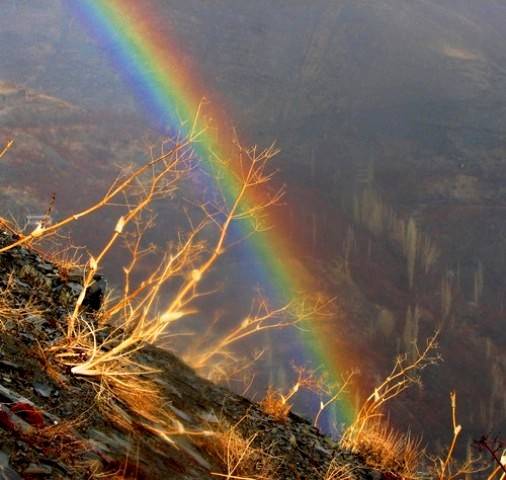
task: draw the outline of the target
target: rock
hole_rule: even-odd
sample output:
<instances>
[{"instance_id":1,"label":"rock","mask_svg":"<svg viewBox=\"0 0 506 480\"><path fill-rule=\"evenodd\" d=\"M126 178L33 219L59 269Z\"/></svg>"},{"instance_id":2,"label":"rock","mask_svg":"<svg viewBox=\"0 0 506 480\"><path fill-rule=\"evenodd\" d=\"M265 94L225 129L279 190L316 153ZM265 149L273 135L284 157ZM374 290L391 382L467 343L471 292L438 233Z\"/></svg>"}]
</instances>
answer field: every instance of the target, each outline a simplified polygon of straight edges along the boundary
<instances>
[{"instance_id":1,"label":"rock","mask_svg":"<svg viewBox=\"0 0 506 480\"><path fill-rule=\"evenodd\" d=\"M83 304L84 305L93 311L99 311L101 307L106 293L107 287L107 282L105 278L101 275L95 275L93 283L90 286L87 291Z\"/></svg>"},{"instance_id":2,"label":"rock","mask_svg":"<svg viewBox=\"0 0 506 480\"><path fill-rule=\"evenodd\" d=\"M3 368L15 369L19 369L21 368L19 364L6 360L0 360L0 368L5 367Z\"/></svg>"},{"instance_id":3,"label":"rock","mask_svg":"<svg viewBox=\"0 0 506 480\"><path fill-rule=\"evenodd\" d=\"M77 268L73 268L66 273L65 277L70 281L78 283L82 283L84 279L85 274L83 270Z\"/></svg>"},{"instance_id":4,"label":"rock","mask_svg":"<svg viewBox=\"0 0 506 480\"><path fill-rule=\"evenodd\" d=\"M34 464L32 463L22 472L26 475L50 475L54 471L53 470L50 466L41 464Z\"/></svg>"},{"instance_id":5,"label":"rock","mask_svg":"<svg viewBox=\"0 0 506 480\"><path fill-rule=\"evenodd\" d=\"M39 263L38 266L39 269L47 273L50 273L54 271L55 269L54 265L47 263Z\"/></svg>"},{"instance_id":6,"label":"rock","mask_svg":"<svg viewBox=\"0 0 506 480\"><path fill-rule=\"evenodd\" d=\"M80 294L83 288L84 287L80 284L75 282L69 282L65 284L68 289L70 289L70 294L76 297Z\"/></svg>"},{"instance_id":7,"label":"rock","mask_svg":"<svg viewBox=\"0 0 506 480\"><path fill-rule=\"evenodd\" d=\"M23 480L9 465L9 457L4 451L0 451L0 480Z\"/></svg>"},{"instance_id":8,"label":"rock","mask_svg":"<svg viewBox=\"0 0 506 480\"><path fill-rule=\"evenodd\" d=\"M24 264L19 273L19 278L33 286L44 289L48 291L52 288L52 280L46 276L43 272L41 272L34 266L30 264Z\"/></svg>"},{"instance_id":9,"label":"rock","mask_svg":"<svg viewBox=\"0 0 506 480\"><path fill-rule=\"evenodd\" d=\"M49 398L53 392L54 389L50 386L44 383L36 382L33 383L33 388L36 393L41 396L45 398Z\"/></svg>"}]
</instances>

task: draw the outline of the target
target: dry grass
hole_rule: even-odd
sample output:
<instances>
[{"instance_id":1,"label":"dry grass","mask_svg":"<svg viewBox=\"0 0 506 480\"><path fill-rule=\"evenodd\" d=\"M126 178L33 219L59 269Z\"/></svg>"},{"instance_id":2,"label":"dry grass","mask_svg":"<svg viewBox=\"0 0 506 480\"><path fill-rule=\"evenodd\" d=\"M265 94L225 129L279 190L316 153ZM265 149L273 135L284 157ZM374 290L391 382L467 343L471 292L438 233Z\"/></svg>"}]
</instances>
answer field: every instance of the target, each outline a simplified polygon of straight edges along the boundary
<instances>
[{"instance_id":1,"label":"dry grass","mask_svg":"<svg viewBox=\"0 0 506 480\"><path fill-rule=\"evenodd\" d=\"M68 237L60 237L55 243L53 248L46 248L44 252L48 259L57 266L58 272L63 279L67 279L71 272L82 271L86 268L85 253L85 249L73 246ZM62 247L62 239L67 244Z\"/></svg>"},{"instance_id":2,"label":"dry grass","mask_svg":"<svg viewBox=\"0 0 506 480\"><path fill-rule=\"evenodd\" d=\"M368 465L381 471L392 473L406 479L414 479L418 478L418 469L423 453L420 440L412 438L410 434L401 434L397 432L384 420L377 417L374 421L369 421L355 440L353 451L360 453Z\"/></svg>"},{"instance_id":3,"label":"dry grass","mask_svg":"<svg viewBox=\"0 0 506 480\"><path fill-rule=\"evenodd\" d=\"M206 444L206 448L213 457L217 459L222 467L223 472L212 472L211 475L228 480L274 480L277 468L277 460L260 449L253 446L257 436L256 434L252 435L247 438L244 437L239 428L241 421L220 432L216 432L211 441Z\"/></svg>"},{"instance_id":4,"label":"dry grass","mask_svg":"<svg viewBox=\"0 0 506 480\"><path fill-rule=\"evenodd\" d=\"M171 429L172 420L163 405L163 398L156 384L148 378L127 376L124 380L119 377L103 377L99 386L96 398L99 409L114 423L127 431L133 431L136 421L148 422L153 425L165 425L167 429Z\"/></svg>"},{"instance_id":5,"label":"dry grass","mask_svg":"<svg viewBox=\"0 0 506 480\"><path fill-rule=\"evenodd\" d=\"M29 298L25 300L20 300L13 292L13 287L15 279L14 275L12 273L7 279L7 283L5 287L0 288L0 331L14 327L18 328L18 327L22 326L26 319L40 317L44 314L45 310L37 305L33 298Z\"/></svg>"},{"instance_id":6,"label":"dry grass","mask_svg":"<svg viewBox=\"0 0 506 480\"><path fill-rule=\"evenodd\" d=\"M345 392L354 374L353 372L344 377L342 381L337 383L332 383L326 378L318 374L314 371L299 367L294 368L297 373L297 379L285 394L270 385L264 397L259 403L263 411L278 421L282 421L286 420L292 408L291 401L302 390L309 392L319 397L320 402L318 411L313 421L313 425L317 427L321 416L326 409L337 401Z\"/></svg>"},{"instance_id":7,"label":"dry grass","mask_svg":"<svg viewBox=\"0 0 506 480\"><path fill-rule=\"evenodd\" d=\"M355 450L357 444L360 440L362 432L369 430L369 423L375 424L378 418L384 417L383 409L386 403L399 395L412 385L420 383L420 372L429 366L438 362L440 358L436 351L437 347L437 338L440 332L436 332L433 336L429 338L423 350L419 350L416 346L416 354L413 360L409 361L407 355L402 355L398 357L392 370L386 378L363 403L354 421L345 432L342 439L342 445L351 450Z\"/></svg>"},{"instance_id":8,"label":"dry grass","mask_svg":"<svg viewBox=\"0 0 506 480\"><path fill-rule=\"evenodd\" d=\"M312 371L307 370L303 368L296 368L297 374L297 379L294 384L290 387L286 393L276 390L270 385L264 398L259 403L263 411L277 420L282 421L286 420L292 408L291 401L302 389L319 394L325 389L325 382Z\"/></svg>"},{"instance_id":9,"label":"dry grass","mask_svg":"<svg viewBox=\"0 0 506 480\"><path fill-rule=\"evenodd\" d=\"M292 407L287 398L280 393L271 386L270 386L267 391L264 398L260 401L259 405L265 413L271 416L278 421L285 421L290 413Z\"/></svg>"},{"instance_id":10,"label":"dry grass","mask_svg":"<svg viewBox=\"0 0 506 480\"><path fill-rule=\"evenodd\" d=\"M343 465L333 459L328 468L322 480L354 480L357 478L354 474L356 468L348 464Z\"/></svg>"},{"instance_id":11,"label":"dry grass","mask_svg":"<svg viewBox=\"0 0 506 480\"><path fill-rule=\"evenodd\" d=\"M51 457L65 465L72 465L73 470L82 472L87 470L87 466L78 459L90 446L86 441L76 436L76 429L79 425L80 421L74 421L70 422L67 421L45 427L39 430L37 434L37 444L44 449Z\"/></svg>"},{"instance_id":12,"label":"dry grass","mask_svg":"<svg viewBox=\"0 0 506 480\"><path fill-rule=\"evenodd\" d=\"M385 404L399 395L410 386L420 382L420 372L428 366L438 362L439 358L436 352L438 331L428 341L422 350L416 349L416 357L409 362L407 355L398 357L391 372L386 378L363 403L353 423L345 431L340 441L342 448L361 454L369 465L382 471L391 472L404 478L418 478L416 473L421 455L419 441L413 439L409 435L402 435L393 431L385 420L384 413Z\"/></svg>"}]
</instances>

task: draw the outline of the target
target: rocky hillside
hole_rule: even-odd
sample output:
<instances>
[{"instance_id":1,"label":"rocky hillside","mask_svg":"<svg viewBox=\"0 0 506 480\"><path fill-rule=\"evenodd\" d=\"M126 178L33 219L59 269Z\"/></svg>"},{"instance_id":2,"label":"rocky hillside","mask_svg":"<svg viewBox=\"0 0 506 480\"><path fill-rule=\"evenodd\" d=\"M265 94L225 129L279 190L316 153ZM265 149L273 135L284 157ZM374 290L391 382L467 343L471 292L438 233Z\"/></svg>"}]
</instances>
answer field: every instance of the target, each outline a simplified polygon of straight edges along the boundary
<instances>
[{"instance_id":1,"label":"rocky hillside","mask_svg":"<svg viewBox=\"0 0 506 480\"><path fill-rule=\"evenodd\" d=\"M99 474L108 473L113 478L157 479L162 478L197 480L225 477L244 454L243 462L236 470L236 474L259 479L268 471L270 479L331 479L329 468L349 465L350 479L380 479L382 475L365 467L359 457L339 450L333 441L323 436L305 420L293 414L280 421L264 413L259 405L201 378L171 353L154 347L145 347L136 360L157 371L152 375L162 394L163 403L171 414L174 430L170 435L164 434L155 417L149 421L138 416L135 406L151 401L147 393L131 392L137 398L113 408L114 399L108 397L97 382L74 375L58 359L61 355L67 316L81 290L82 272L62 268L35 251L20 246L0 255L0 478L8 480L45 478L58 479L99 478ZM103 280L98 279L84 301L89 322L93 322L105 287ZM0 233L0 247L12 243L14 236L3 229ZM227 467L227 454L232 458Z\"/></svg>"}]
</instances>

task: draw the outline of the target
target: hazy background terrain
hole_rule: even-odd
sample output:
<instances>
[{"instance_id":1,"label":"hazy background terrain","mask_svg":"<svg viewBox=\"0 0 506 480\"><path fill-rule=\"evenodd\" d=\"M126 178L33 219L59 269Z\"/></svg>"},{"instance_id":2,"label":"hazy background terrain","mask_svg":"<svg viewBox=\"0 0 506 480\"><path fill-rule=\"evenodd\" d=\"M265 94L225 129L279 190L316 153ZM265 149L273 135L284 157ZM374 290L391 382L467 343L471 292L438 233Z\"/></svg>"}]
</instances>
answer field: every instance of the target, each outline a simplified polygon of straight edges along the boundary
<instances>
[{"instance_id":1,"label":"hazy background terrain","mask_svg":"<svg viewBox=\"0 0 506 480\"><path fill-rule=\"evenodd\" d=\"M341 319L327 330L336 337L336 348L352 348L360 358L364 385L370 386L385 373L397 353L411 350L414 338L422 339L441 325L442 365L427 372L423 389L413 390L391 408L391 416L402 428L410 425L436 446L449 438L449 391L455 387L459 395L461 419L468 438L506 429L505 280L506 257L506 4L490 0L214 0L153 0L162 23L169 22L185 62L199 70L202 81L225 107L245 140L266 145L276 138L282 152L276 161L281 180L287 184L287 218L291 219L288 233L299 240L305 258L293 259L310 265L315 278L337 298ZM52 192L57 192L56 215L62 215L92 200L114 178L117 165L139 160L156 137L123 81L65 3L58 0L0 0L0 83L0 110L0 141L14 137L18 144L0 170L1 211L21 217L46 205ZM251 288L234 267L248 261L236 257L218 271L216 281L232 282L242 298ZM409 270L408 248L395 232L400 223L411 224L419 239L414 270ZM79 233L83 244L97 242L97 234L84 228ZM282 357L290 357L290 345L282 346Z\"/></svg>"}]
</instances>

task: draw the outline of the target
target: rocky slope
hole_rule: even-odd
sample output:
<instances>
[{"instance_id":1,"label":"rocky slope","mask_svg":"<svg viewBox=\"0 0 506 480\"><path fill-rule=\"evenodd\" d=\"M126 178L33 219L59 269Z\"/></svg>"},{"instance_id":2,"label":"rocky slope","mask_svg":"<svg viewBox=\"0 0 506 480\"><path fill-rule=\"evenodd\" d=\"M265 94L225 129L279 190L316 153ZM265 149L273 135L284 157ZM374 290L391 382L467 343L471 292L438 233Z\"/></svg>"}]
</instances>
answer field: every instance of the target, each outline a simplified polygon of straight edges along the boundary
<instances>
[{"instance_id":1,"label":"rocky slope","mask_svg":"<svg viewBox=\"0 0 506 480\"><path fill-rule=\"evenodd\" d=\"M150 424L138 417L134 408L124 408L124 417L119 420L107 415L108 408L98 396L98 383L74 375L57 360L52 351L62 340L66 317L81 289L82 272L63 270L39 253L23 247L18 247L0 255L0 287L1 291L0 334L0 478L12 480L20 478L76 479L93 477L105 472L114 478L204 480L218 477L209 472L226 473L222 458L226 458L226 451L220 451L218 439L211 434L186 435L176 431L172 436L157 435L156 417ZM339 450L331 440L323 436L305 420L293 414L281 422L264 413L260 407L244 398L199 377L171 353L154 347L145 347L136 360L157 370L156 382L179 430L195 432L215 432L234 427L239 438L252 440L251 448L262 452L250 466L249 477L255 478L256 468L261 469L262 457L272 463L271 479L323 479L331 461L338 465L350 465L353 471L348 478L365 479L382 478L381 474L366 467L357 456ZM89 322L93 320L104 286L98 283L85 301ZM14 236L3 229L0 233L0 247L12 243ZM139 398L141 403L149 400Z\"/></svg>"}]
</instances>

